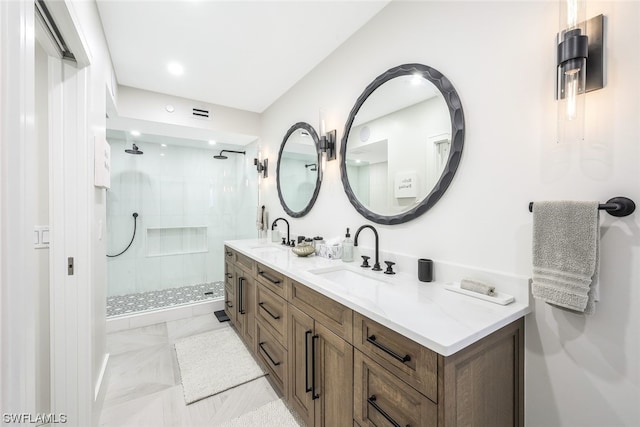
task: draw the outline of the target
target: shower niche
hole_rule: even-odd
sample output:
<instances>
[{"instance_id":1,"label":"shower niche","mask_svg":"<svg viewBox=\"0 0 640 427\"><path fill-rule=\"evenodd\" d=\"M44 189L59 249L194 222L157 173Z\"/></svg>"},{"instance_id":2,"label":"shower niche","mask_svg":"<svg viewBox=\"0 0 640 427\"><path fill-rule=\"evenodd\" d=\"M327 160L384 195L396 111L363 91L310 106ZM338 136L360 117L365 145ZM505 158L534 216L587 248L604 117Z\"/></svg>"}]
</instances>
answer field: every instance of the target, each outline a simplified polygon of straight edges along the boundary
<instances>
[{"instance_id":1,"label":"shower niche","mask_svg":"<svg viewBox=\"0 0 640 427\"><path fill-rule=\"evenodd\" d=\"M202 253L208 252L207 226L191 226L187 227L153 227L147 228L147 234L146 238L147 244L147 256L152 257L172 255Z\"/></svg>"}]
</instances>

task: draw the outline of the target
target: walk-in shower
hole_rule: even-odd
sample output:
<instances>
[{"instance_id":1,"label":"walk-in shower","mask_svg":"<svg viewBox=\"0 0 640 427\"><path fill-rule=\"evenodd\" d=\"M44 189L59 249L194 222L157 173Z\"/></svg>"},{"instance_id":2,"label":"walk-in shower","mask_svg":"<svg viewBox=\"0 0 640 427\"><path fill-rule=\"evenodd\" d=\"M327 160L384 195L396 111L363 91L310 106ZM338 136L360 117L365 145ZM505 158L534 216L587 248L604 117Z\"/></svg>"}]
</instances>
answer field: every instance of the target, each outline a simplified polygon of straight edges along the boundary
<instances>
[{"instance_id":1,"label":"walk-in shower","mask_svg":"<svg viewBox=\"0 0 640 427\"><path fill-rule=\"evenodd\" d=\"M258 198L258 180L252 160L257 154L256 142L243 147L228 145L217 156L227 157L228 161L220 162L212 158L212 153L206 142L197 147L194 142L157 137L151 141L126 142L126 133L108 131L107 138L111 147L111 187L107 192L107 254L120 256L107 258L107 316L111 317L223 297L224 287L223 240L256 237L255 215ZM136 144L144 147L144 156L131 154L143 154ZM132 225L132 211L136 214ZM242 155L225 156L230 153ZM128 241L130 245L123 251Z\"/></svg>"}]
</instances>

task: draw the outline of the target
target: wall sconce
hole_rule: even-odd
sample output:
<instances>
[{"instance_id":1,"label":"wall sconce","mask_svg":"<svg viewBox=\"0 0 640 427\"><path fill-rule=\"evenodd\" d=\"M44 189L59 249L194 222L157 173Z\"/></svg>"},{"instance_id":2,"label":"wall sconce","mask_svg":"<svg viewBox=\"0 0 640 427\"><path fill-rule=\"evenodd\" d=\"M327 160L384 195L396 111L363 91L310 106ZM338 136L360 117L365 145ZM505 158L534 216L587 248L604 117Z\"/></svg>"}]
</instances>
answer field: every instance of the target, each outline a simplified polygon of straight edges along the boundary
<instances>
[{"instance_id":1,"label":"wall sconce","mask_svg":"<svg viewBox=\"0 0 640 427\"><path fill-rule=\"evenodd\" d=\"M254 158L254 164L256 167L258 173L262 173L263 178L267 178L268 176L268 159L264 159L261 163L258 158Z\"/></svg>"},{"instance_id":2,"label":"wall sconce","mask_svg":"<svg viewBox=\"0 0 640 427\"><path fill-rule=\"evenodd\" d=\"M320 109L319 118L319 138L320 142L319 146L321 153L321 169L323 173L325 169L327 161L336 160L336 147L337 131L333 130L326 132L325 128L324 111Z\"/></svg>"},{"instance_id":3,"label":"wall sconce","mask_svg":"<svg viewBox=\"0 0 640 427\"><path fill-rule=\"evenodd\" d=\"M583 18L586 12L585 0L560 0L560 29L557 39L557 58L556 99L558 99L558 142L584 141L584 133L585 97L581 95L604 87L604 69L603 34L604 18L602 14L587 21Z\"/></svg>"}]
</instances>

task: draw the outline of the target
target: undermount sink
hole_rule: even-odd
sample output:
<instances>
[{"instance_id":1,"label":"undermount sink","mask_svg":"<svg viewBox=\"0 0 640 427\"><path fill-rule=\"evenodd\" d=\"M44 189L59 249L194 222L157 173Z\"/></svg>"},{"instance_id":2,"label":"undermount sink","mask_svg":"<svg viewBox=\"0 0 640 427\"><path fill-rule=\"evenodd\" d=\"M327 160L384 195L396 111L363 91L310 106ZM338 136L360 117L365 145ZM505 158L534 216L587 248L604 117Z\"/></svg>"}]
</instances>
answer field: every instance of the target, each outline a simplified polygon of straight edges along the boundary
<instances>
[{"instance_id":1,"label":"undermount sink","mask_svg":"<svg viewBox=\"0 0 640 427\"><path fill-rule=\"evenodd\" d=\"M366 289L370 289L384 285L390 285L388 282L371 277L369 275L358 272L346 266L334 266L336 267L331 267L312 270L309 270L310 273L314 274L342 287L350 289L359 288Z\"/></svg>"},{"instance_id":2,"label":"undermount sink","mask_svg":"<svg viewBox=\"0 0 640 427\"><path fill-rule=\"evenodd\" d=\"M279 246L272 244L265 244L263 245L259 245L253 246L249 248L253 251L264 253L274 252L274 253L286 251L286 250L290 248L283 246Z\"/></svg>"}]
</instances>

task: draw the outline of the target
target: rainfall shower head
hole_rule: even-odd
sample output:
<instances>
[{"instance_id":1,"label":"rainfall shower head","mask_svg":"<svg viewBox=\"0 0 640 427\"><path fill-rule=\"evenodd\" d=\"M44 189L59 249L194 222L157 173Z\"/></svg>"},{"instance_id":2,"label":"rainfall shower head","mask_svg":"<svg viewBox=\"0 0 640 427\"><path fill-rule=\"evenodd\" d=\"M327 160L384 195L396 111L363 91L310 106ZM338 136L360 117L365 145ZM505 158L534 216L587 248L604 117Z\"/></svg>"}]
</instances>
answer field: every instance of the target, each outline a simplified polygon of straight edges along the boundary
<instances>
[{"instance_id":1,"label":"rainfall shower head","mask_svg":"<svg viewBox=\"0 0 640 427\"><path fill-rule=\"evenodd\" d=\"M129 154L142 155L144 151L140 151L135 143L132 144L132 149L125 149L125 152Z\"/></svg>"},{"instance_id":2,"label":"rainfall shower head","mask_svg":"<svg viewBox=\"0 0 640 427\"><path fill-rule=\"evenodd\" d=\"M227 150L223 150L217 155L213 156L214 159L226 159L229 157L224 155L222 154L226 152L229 153L233 153L245 155L247 153L244 151L239 151Z\"/></svg>"}]
</instances>

